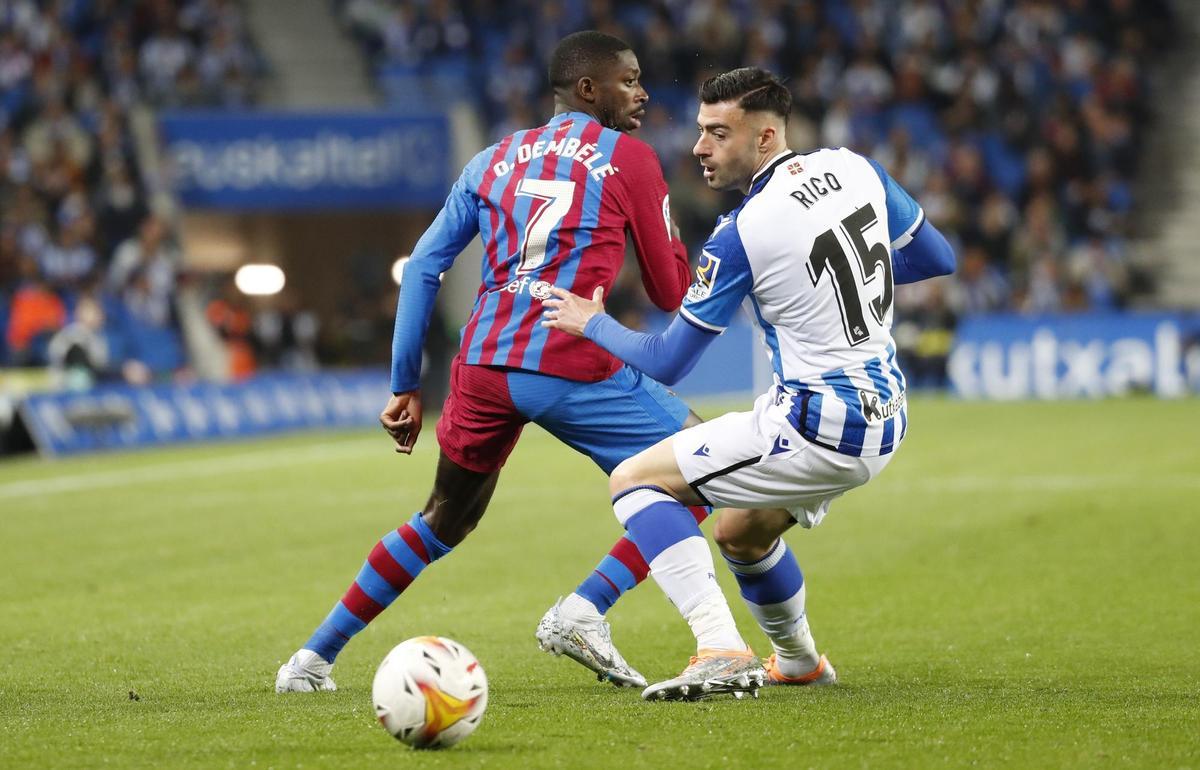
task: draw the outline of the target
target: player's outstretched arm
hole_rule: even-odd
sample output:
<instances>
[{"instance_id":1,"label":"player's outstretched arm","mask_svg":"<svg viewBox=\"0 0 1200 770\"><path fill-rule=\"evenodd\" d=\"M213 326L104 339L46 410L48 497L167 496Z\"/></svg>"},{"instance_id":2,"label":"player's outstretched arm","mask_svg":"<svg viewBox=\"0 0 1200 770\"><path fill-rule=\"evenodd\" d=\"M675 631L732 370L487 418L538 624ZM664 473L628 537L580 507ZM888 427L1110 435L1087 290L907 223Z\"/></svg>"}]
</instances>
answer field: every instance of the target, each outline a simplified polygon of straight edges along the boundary
<instances>
[{"instance_id":1,"label":"player's outstretched arm","mask_svg":"<svg viewBox=\"0 0 1200 770\"><path fill-rule=\"evenodd\" d=\"M380 416L380 423L395 443L395 452L410 455L421 430L422 422L422 408L419 390L393 394Z\"/></svg>"},{"instance_id":2,"label":"player's outstretched arm","mask_svg":"<svg viewBox=\"0 0 1200 770\"><path fill-rule=\"evenodd\" d=\"M952 248L944 236L930 222L924 221L907 245L893 252L893 277L896 284L912 283L934 277L951 274L955 268L955 256Z\"/></svg>"},{"instance_id":3,"label":"player's outstretched arm","mask_svg":"<svg viewBox=\"0 0 1200 770\"><path fill-rule=\"evenodd\" d=\"M681 316L676 316L663 334L647 334L628 329L603 311L603 288L597 287L590 301L559 288L550 289L555 297L542 302L546 308L542 325L591 340L630 365L664 384L673 385L689 373L707 346L718 334L694 326Z\"/></svg>"}]
</instances>

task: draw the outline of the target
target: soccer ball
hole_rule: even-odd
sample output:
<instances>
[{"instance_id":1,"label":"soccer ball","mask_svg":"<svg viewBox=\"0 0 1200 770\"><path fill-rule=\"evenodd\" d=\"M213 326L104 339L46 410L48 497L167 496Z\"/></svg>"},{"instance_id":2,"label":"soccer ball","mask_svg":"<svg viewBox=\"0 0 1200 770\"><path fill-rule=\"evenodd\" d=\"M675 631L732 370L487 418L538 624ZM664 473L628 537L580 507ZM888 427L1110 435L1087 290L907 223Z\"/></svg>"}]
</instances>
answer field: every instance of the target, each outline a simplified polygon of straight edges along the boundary
<instances>
[{"instance_id":1,"label":"soccer ball","mask_svg":"<svg viewBox=\"0 0 1200 770\"><path fill-rule=\"evenodd\" d=\"M376 714L383 727L397 739L416 748L449 747L463 740L478 727L487 705L488 687L483 668L469 650L453 640L435 636L421 636L405 641L393 648L380 664L373 681L372 696Z\"/></svg>"}]
</instances>

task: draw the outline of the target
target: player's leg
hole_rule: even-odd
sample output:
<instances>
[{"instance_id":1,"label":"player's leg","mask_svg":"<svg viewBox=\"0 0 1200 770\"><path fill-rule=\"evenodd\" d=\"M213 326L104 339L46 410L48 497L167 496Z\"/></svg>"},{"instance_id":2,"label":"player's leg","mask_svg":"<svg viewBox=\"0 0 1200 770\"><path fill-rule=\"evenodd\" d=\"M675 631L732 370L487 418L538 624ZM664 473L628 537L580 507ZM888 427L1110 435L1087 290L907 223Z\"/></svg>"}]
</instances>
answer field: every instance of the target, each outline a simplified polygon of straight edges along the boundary
<instances>
[{"instance_id":1,"label":"player's leg","mask_svg":"<svg viewBox=\"0 0 1200 770\"><path fill-rule=\"evenodd\" d=\"M697 655L678 677L650 686L642 693L645 698L696 698L719 692L752 692L763 682L765 672L738 632L732 614L716 580L710 549L686 505L702 504L706 502L685 479L677 461L674 436L620 464L610 478L614 512L650 565L652 577L690 625L697 642Z\"/></svg>"},{"instance_id":2,"label":"player's leg","mask_svg":"<svg viewBox=\"0 0 1200 770\"><path fill-rule=\"evenodd\" d=\"M557 438L591 459L608 475L618 463L677 431L685 423L700 421L676 395L632 369L624 368L608 379L594 383L578 383L531 373L510 373L509 382L514 401L525 416L541 425ZM540 620L536 634L541 649L569 657L596 673L600 679L619 685L646 687L645 678L628 664L615 647L604 614L623 593L643 581L650 569L631 540L622 536L576 590L553 605ZM708 515L707 507L697 507L692 514L700 521Z\"/></svg>"},{"instance_id":3,"label":"player's leg","mask_svg":"<svg viewBox=\"0 0 1200 770\"><path fill-rule=\"evenodd\" d=\"M640 584L649 575L649 567L628 535L622 535L576 589L562 601L561 607L564 614L579 619L604 616L624 593ZM699 424L703 420L689 409L682 424L673 424L664 420L648 424L650 428L644 446L632 446L642 441L635 440L625 444L634 450L624 457L617 458L618 462L658 442L681 429ZM712 512L708 506L698 505L688 508L699 525ZM604 467L604 461L609 460L612 453L592 454L607 474L612 472L612 467Z\"/></svg>"},{"instance_id":4,"label":"player's leg","mask_svg":"<svg viewBox=\"0 0 1200 770\"><path fill-rule=\"evenodd\" d=\"M622 461L652 446L682 429L703 422L679 397L655 381L629 367L624 367L609 378L597 383L561 383L548 392L535 375L524 376L520 386L514 386L515 399L524 413L565 443L586 455L608 475ZM622 595L645 579L650 569L630 539L623 535L609 550L599 563L561 603L559 609L565 619L589 622L600 620ZM698 523L710 514L708 506L696 506L691 510Z\"/></svg>"},{"instance_id":5,"label":"player's leg","mask_svg":"<svg viewBox=\"0 0 1200 770\"><path fill-rule=\"evenodd\" d=\"M443 557L475 528L493 494L500 470L516 442L526 420L511 406L503 372L482 367L461 365L457 359L451 373L451 390L436 430L441 451L432 492L424 508L407 523L385 535L370 552L355 580L303 647L279 671L275 688L280 692L335 688L328 675L332 664L347 642L392 603L434 561Z\"/></svg>"},{"instance_id":6,"label":"player's leg","mask_svg":"<svg viewBox=\"0 0 1200 770\"><path fill-rule=\"evenodd\" d=\"M336 689L329 672L338 655L351 638L361 631L400 596L431 563L445 556L473 530L485 511L498 479L499 471L482 473L463 468L441 453L432 492L423 510L416 513L410 521L384 535L372 548L354 580L341 598L299 651L280 669L275 686L278 692Z\"/></svg>"},{"instance_id":7,"label":"player's leg","mask_svg":"<svg viewBox=\"0 0 1200 770\"><path fill-rule=\"evenodd\" d=\"M796 523L791 511L784 509L726 509L718 516L714 530L714 537L739 585L740 592L751 613L772 644L774 651L766 666L771 681L780 684L827 684L836 681L836 673L826 659L818 653L809 626L805 610L806 591L804 577L793 553L780 535Z\"/></svg>"},{"instance_id":8,"label":"player's leg","mask_svg":"<svg viewBox=\"0 0 1200 770\"><path fill-rule=\"evenodd\" d=\"M704 498L724 509L713 533L735 576L751 611L776 649L767 666L772 682L784 684L832 683L837 675L825 659L817 654L806 620L804 576L781 536L797 522L807 528L817 525L827 513L832 502L846 492L866 483L886 465L891 455L876 457L852 457L811 443L796 433L786 412L769 393L758 400L752 413L728 415L680 434L675 443L676 457L689 484Z\"/></svg>"}]
</instances>

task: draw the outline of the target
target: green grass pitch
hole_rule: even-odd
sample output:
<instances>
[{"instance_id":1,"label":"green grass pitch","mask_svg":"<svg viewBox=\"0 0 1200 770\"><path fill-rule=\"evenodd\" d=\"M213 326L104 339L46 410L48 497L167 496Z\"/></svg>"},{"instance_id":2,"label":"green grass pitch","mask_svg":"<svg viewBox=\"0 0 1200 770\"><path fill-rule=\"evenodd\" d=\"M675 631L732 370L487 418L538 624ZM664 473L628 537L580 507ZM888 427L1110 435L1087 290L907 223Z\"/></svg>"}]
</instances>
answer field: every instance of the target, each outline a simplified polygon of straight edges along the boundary
<instances>
[{"instance_id":1,"label":"green grass pitch","mask_svg":"<svg viewBox=\"0 0 1200 770\"><path fill-rule=\"evenodd\" d=\"M599 471L536 428L524 435L480 529L348 646L335 670L339 692L281 698L272 691L274 672L338 598L377 539L424 503L436 452L431 422L414 457L394 456L382 432L300 436L48 463L26 460L0 462L0 767L519 767L1199 767L1200 744L1200 401L1131 400L1090 403L969 404L925 398L913 402L907 443L880 479L840 500L822 526L788 535L807 577L813 632L843 678L836 689L766 689L759 700L644 704L635 692L597 683L573 663L537 652L532 632L545 607L575 586L619 534ZM369 690L374 668L394 643L430 632L458 639L479 656L491 680L491 705L477 734L449 752L412 752L388 737L373 720ZM615 639L629 660L653 679L675 674L692 651L687 627L651 583L626 597L612 612ZM718 570L744 634L761 654L768 646L722 570Z\"/></svg>"}]
</instances>

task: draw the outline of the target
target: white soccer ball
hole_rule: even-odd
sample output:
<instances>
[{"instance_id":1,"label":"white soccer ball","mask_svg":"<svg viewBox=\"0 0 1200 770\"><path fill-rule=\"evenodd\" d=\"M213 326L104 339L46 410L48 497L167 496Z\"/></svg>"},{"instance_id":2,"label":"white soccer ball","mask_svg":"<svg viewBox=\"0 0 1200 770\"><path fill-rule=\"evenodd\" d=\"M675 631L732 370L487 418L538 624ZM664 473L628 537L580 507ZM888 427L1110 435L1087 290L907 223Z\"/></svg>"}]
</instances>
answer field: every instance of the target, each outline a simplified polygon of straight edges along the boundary
<instances>
[{"instance_id":1,"label":"white soccer ball","mask_svg":"<svg viewBox=\"0 0 1200 770\"><path fill-rule=\"evenodd\" d=\"M478 727L487 705L488 685L482 666L469 650L453 640L435 636L421 636L405 641L393 648L379 666L373 681L372 696L376 714L382 726L397 739L416 748L449 747L463 740Z\"/></svg>"}]
</instances>

